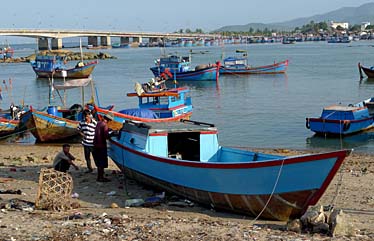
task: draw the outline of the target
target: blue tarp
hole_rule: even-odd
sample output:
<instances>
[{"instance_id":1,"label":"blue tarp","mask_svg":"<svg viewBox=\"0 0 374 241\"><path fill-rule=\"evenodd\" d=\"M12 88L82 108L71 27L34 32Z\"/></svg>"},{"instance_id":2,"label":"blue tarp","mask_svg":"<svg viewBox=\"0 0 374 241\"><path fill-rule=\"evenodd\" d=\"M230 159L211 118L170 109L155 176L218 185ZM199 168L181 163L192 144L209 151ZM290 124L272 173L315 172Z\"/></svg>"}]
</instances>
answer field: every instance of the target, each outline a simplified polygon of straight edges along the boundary
<instances>
[{"instance_id":1,"label":"blue tarp","mask_svg":"<svg viewBox=\"0 0 374 241\"><path fill-rule=\"evenodd\" d=\"M158 117L152 110L146 109L134 108L136 109L128 109L120 110L119 113L120 113L133 116L138 117L144 118L157 119Z\"/></svg>"}]
</instances>

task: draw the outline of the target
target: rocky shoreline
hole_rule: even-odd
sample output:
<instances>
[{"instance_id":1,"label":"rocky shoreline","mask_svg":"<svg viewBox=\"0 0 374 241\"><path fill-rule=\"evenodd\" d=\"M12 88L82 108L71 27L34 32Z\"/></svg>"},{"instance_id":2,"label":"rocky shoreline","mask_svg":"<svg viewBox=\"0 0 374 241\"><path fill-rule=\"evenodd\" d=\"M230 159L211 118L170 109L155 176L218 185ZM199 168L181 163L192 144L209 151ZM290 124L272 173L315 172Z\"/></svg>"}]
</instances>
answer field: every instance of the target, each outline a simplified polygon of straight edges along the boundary
<instances>
[{"instance_id":1,"label":"rocky shoreline","mask_svg":"<svg viewBox=\"0 0 374 241\"><path fill-rule=\"evenodd\" d=\"M32 54L28 56L24 57L12 58L5 59L0 59L0 63L20 63L29 62L35 60L36 55L51 55L64 56L66 59L66 61L78 61L82 59L81 53L79 52L75 52L67 50L53 50L49 51L41 51L37 54ZM83 60L94 60L98 59L102 60L107 59L116 59L116 57L111 55L107 53L99 52L98 53L94 52L84 52L82 53L83 57Z\"/></svg>"},{"instance_id":2,"label":"rocky shoreline","mask_svg":"<svg viewBox=\"0 0 374 241\"><path fill-rule=\"evenodd\" d=\"M154 205L133 205L135 200L145 200L160 193L129 179L125 182L117 167L111 162L106 172L111 183L96 183L96 173L86 174L82 147L78 144L72 146L71 151L77 158L77 163L81 170L70 170L74 183L74 199L77 204L73 209L62 211L37 210L32 206L37 195L39 175L41 168L50 167L54 156L61 149L60 145L16 145L2 144L0 148L0 190L13 191L8 194L0 194L0 240L162 240L320 240L374 240L374 195L372 182L374 178L374 156L364 154L354 153L349 156L318 204L324 207L329 206L345 211L345 218L351 228L350 233L333 235L324 229L318 232L307 227L294 228L296 221L288 223L277 221L255 220L252 217L223 212L198 205L168 194ZM261 151L286 155L303 154L303 151L270 149ZM303 224L306 219L319 223L322 213L317 210L315 218L310 214L300 220Z\"/></svg>"}]
</instances>

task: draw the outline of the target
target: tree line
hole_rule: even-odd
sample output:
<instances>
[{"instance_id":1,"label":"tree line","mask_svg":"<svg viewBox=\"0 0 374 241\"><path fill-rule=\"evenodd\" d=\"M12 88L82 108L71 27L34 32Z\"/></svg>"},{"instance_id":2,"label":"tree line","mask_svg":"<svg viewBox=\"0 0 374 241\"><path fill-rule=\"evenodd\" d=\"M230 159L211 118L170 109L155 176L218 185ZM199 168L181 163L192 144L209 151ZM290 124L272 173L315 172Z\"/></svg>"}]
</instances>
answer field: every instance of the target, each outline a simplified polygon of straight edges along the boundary
<instances>
[{"instance_id":1,"label":"tree line","mask_svg":"<svg viewBox=\"0 0 374 241\"><path fill-rule=\"evenodd\" d=\"M279 30L266 28L262 29L259 28L255 29L251 27L246 31L213 31L208 33L215 34L220 34L224 36L247 35L253 35L270 36L274 33L285 35L298 33L305 34L310 34L317 35L321 33L321 32L329 34L333 34L337 31L342 31L346 30L342 26L338 25L335 29L331 28L327 22L318 22L310 21L310 22L300 27L296 27L295 29L291 30ZM202 34L205 32L200 28L196 28L194 31L188 28L186 29L180 29L174 33L191 33ZM353 32L361 32L361 25L356 24L349 27L348 31ZM365 30L374 30L374 25L368 25Z\"/></svg>"}]
</instances>

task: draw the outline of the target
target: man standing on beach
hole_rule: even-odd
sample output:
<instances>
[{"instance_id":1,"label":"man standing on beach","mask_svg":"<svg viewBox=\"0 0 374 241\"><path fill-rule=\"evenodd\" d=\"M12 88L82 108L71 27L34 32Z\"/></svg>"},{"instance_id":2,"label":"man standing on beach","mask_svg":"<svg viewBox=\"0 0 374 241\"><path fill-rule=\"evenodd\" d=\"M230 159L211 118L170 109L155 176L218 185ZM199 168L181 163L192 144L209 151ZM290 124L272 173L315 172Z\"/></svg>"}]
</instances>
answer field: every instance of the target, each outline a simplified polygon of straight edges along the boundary
<instances>
[{"instance_id":1,"label":"man standing on beach","mask_svg":"<svg viewBox=\"0 0 374 241\"><path fill-rule=\"evenodd\" d=\"M79 123L78 128L83 138L82 140L82 144L84 149L84 154L88 170L87 169L86 173L91 173L93 170L90 157L91 153L93 154L93 149L94 143L93 145L95 133L95 128L97 124L96 120L92 118L91 114L89 110L84 110L83 113L83 120Z\"/></svg>"},{"instance_id":2,"label":"man standing on beach","mask_svg":"<svg viewBox=\"0 0 374 241\"><path fill-rule=\"evenodd\" d=\"M54 159L53 164L54 169L57 171L63 172L67 172L69 169L71 165L75 167L76 170L79 170L78 166L76 166L73 162L74 159L75 161L75 157L71 154L70 153L70 146L69 144L65 144L61 147L63 147L63 150L58 153Z\"/></svg>"},{"instance_id":3,"label":"man standing on beach","mask_svg":"<svg viewBox=\"0 0 374 241\"><path fill-rule=\"evenodd\" d=\"M107 168L108 166L107 145L106 141L109 137L109 129L107 124L108 122L113 120L114 119L112 115L106 114L103 119L103 120L98 122L95 129L94 142L93 140L94 146L93 157L98 170L97 181L100 182L109 182L110 180L104 177L104 168Z\"/></svg>"}]
</instances>

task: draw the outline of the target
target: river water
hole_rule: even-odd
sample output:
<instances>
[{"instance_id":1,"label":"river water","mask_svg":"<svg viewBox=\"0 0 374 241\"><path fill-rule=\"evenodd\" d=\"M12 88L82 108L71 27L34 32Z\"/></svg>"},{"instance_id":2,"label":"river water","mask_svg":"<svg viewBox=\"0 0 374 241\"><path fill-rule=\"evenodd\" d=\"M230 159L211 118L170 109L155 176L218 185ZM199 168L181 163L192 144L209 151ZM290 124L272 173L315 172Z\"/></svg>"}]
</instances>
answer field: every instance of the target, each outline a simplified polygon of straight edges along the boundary
<instances>
[{"instance_id":1,"label":"river water","mask_svg":"<svg viewBox=\"0 0 374 241\"><path fill-rule=\"evenodd\" d=\"M276 44L258 44L184 48L142 48L101 50L117 57L117 59L104 60L100 61L93 73L93 77L101 106L115 104L116 109L131 108L137 106L137 98L126 97L126 93L133 91L135 82L146 82L153 76L149 69L162 52L185 55L192 49L192 65L212 63L221 58L223 52L227 56L234 53L236 49L246 49L249 54L249 63L254 66L271 64L275 61L289 59L289 67L286 75L220 76L218 84L214 81L208 82L178 83L190 87L194 110L192 119L216 124L219 130L220 145L263 148L312 149L326 148L330 149L353 148L357 151L370 153L374 153L374 133L368 132L343 138L333 138L315 137L312 132L305 127L305 117L319 117L324 106L341 103L346 104L359 102L374 95L374 82L366 79L360 81L357 65L358 62L368 65L374 64L374 41L359 41L348 44L329 44L325 42L307 42L290 45ZM48 102L48 80L37 80L30 64L0 64L0 80L12 77L14 86L6 92L5 85L1 83L3 99L0 104L2 108L7 108L12 101L18 103L22 101L36 108L44 108ZM16 56L26 56L34 52L34 46L16 46ZM74 90L67 93L69 105L80 101L79 91ZM58 101L57 95L54 101Z\"/></svg>"}]
</instances>

